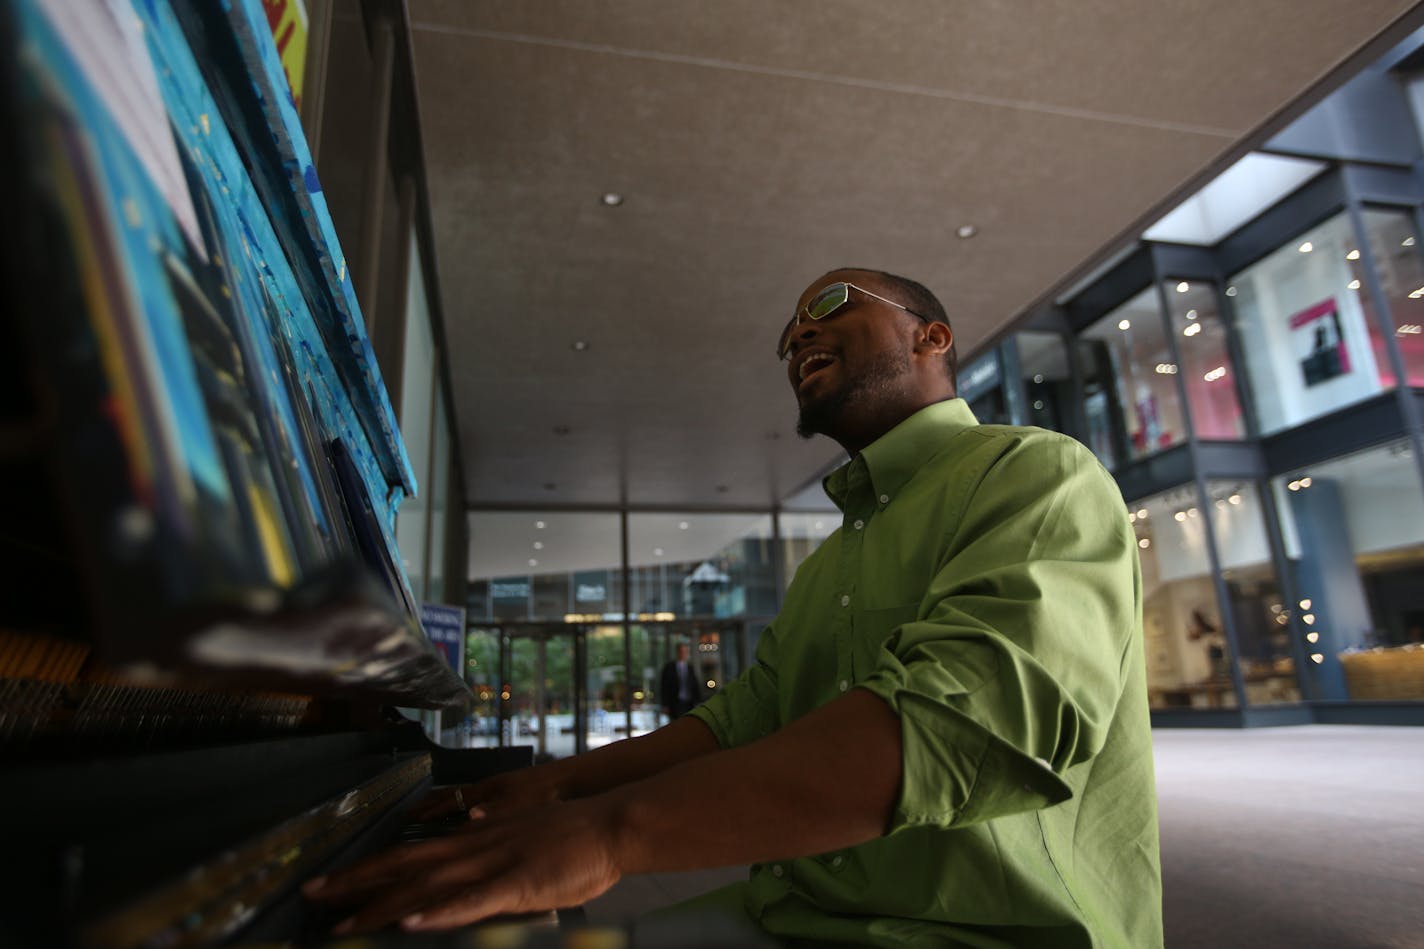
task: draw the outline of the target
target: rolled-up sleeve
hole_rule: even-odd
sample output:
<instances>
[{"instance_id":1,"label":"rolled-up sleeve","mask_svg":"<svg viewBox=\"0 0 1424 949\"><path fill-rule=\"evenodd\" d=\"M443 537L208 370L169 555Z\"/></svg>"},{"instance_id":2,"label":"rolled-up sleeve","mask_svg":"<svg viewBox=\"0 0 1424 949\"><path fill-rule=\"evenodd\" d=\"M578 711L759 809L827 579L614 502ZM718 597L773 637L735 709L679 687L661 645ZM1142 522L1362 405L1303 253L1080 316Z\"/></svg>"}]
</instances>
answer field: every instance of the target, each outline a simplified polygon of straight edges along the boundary
<instances>
[{"instance_id":1,"label":"rolled-up sleeve","mask_svg":"<svg viewBox=\"0 0 1424 949\"><path fill-rule=\"evenodd\" d=\"M916 825L959 826L1062 802L1073 794L1065 773L1091 759L1101 748L1124 685L1126 649L1140 628L1140 593L1135 544L1116 485L1086 449L1066 438L1040 435L984 447L993 452L951 528L933 580L914 620L895 629L881 647L872 673L858 684L883 698L901 718L903 744L901 793L890 830Z\"/></svg>"},{"instance_id":2,"label":"rolled-up sleeve","mask_svg":"<svg viewBox=\"0 0 1424 949\"><path fill-rule=\"evenodd\" d=\"M778 727L779 718L777 642L774 623L764 629L759 639L755 662L741 675L727 684L705 702L691 710L689 714L695 716L710 728L722 748L730 748L749 743L768 735Z\"/></svg>"}]
</instances>

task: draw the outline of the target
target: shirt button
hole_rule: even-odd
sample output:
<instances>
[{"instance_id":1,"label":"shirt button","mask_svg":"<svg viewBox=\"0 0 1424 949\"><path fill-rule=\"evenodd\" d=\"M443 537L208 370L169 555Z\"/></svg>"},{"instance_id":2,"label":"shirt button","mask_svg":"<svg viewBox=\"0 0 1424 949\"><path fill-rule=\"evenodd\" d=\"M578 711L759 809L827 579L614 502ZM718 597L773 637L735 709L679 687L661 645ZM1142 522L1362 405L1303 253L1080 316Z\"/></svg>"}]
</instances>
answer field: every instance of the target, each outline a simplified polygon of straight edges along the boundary
<instances>
[{"instance_id":1,"label":"shirt button","mask_svg":"<svg viewBox=\"0 0 1424 949\"><path fill-rule=\"evenodd\" d=\"M781 865L777 864L772 867L772 872L775 877L780 878L784 875L784 869Z\"/></svg>"},{"instance_id":2,"label":"shirt button","mask_svg":"<svg viewBox=\"0 0 1424 949\"><path fill-rule=\"evenodd\" d=\"M849 684L847 680L841 680L839 683L839 691L843 692L847 691Z\"/></svg>"},{"instance_id":3,"label":"shirt button","mask_svg":"<svg viewBox=\"0 0 1424 949\"><path fill-rule=\"evenodd\" d=\"M840 600L840 604L844 607L848 606L850 603L850 599L849 595L843 595Z\"/></svg>"},{"instance_id":4,"label":"shirt button","mask_svg":"<svg viewBox=\"0 0 1424 949\"><path fill-rule=\"evenodd\" d=\"M864 520L857 519L853 525L856 530L862 530L864 526Z\"/></svg>"},{"instance_id":5,"label":"shirt button","mask_svg":"<svg viewBox=\"0 0 1424 949\"><path fill-rule=\"evenodd\" d=\"M838 855L833 858L831 862L833 867L839 867L843 864L844 860L843 856Z\"/></svg>"},{"instance_id":6,"label":"shirt button","mask_svg":"<svg viewBox=\"0 0 1424 949\"><path fill-rule=\"evenodd\" d=\"M882 494L879 498L881 504L888 504L890 499L888 495Z\"/></svg>"}]
</instances>

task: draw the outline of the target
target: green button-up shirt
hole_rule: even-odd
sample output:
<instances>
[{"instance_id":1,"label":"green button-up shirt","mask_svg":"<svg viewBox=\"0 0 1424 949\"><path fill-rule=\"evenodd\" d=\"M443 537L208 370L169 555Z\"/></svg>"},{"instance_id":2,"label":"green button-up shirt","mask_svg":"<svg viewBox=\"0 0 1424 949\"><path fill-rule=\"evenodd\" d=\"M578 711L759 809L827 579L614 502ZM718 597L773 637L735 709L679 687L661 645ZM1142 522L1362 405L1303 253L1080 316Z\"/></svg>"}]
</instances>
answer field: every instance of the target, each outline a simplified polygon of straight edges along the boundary
<instances>
[{"instance_id":1,"label":"green button-up shirt","mask_svg":"<svg viewBox=\"0 0 1424 949\"><path fill-rule=\"evenodd\" d=\"M743 892L744 909L768 932L792 941L894 946L1154 947L1162 944L1158 834L1141 628L1141 588L1135 540L1116 484L1082 445L1062 435L1032 428L979 425L962 399L919 410L826 479L827 492L843 511L843 525L799 567L778 618L762 633L754 665L695 712L725 748L755 741L854 687L872 690L900 716L903 738L903 777L891 824L883 837L839 852L754 866ZM845 760L845 780L855 780L857 761Z\"/></svg>"}]
</instances>

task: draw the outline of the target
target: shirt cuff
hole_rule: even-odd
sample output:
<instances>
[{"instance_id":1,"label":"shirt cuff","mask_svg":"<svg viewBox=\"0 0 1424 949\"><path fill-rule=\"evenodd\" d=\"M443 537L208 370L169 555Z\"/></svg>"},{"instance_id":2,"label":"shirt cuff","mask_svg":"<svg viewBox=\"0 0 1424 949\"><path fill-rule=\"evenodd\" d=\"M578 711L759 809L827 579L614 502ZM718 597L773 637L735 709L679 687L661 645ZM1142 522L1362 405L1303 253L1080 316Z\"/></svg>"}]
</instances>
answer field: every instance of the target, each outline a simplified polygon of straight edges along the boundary
<instances>
[{"instance_id":1,"label":"shirt cuff","mask_svg":"<svg viewBox=\"0 0 1424 949\"><path fill-rule=\"evenodd\" d=\"M1073 794L1068 784L1045 764L1003 741L962 711L915 689L913 666L880 670L858 685L883 699L901 719L902 769L900 792L886 835L907 827L951 827L964 826L1009 814L1044 808L1068 800Z\"/></svg>"}]
</instances>

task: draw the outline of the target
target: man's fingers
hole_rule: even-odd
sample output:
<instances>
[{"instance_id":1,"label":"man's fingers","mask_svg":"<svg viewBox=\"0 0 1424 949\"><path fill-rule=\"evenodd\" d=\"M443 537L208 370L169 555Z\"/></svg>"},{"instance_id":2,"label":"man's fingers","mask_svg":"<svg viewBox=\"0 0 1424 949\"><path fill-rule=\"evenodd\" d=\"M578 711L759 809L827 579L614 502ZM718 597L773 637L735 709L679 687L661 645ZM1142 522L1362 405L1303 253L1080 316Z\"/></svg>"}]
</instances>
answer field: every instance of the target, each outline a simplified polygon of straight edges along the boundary
<instances>
[{"instance_id":1,"label":"man's fingers","mask_svg":"<svg viewBox=\"0 0 1424 949\"><path fill-rule=\"evenodd\" d=\"M311 880L303 885L303 894L309 898L326 902L332 902L353 899L371 890L418 875L426 866L438 864L458 856L469 846L468 838L462 836L439 839L395 848L324 877Z\"/></svg>"},{"instance_id":2,"label":"man's fingers","mask_svg":"<svg viewBox=\"0 0 1424 949\"><path fill-rule=\"evenodd\" d=\"M433 931L450 929L471 924L498 915L520 911L517 890L507 880L495 879L488 882L467 885L457 893L438 901L433 901L417 911L404 916L400 923L402 928L411 931Z\"/></svg>"}]
</instances>

